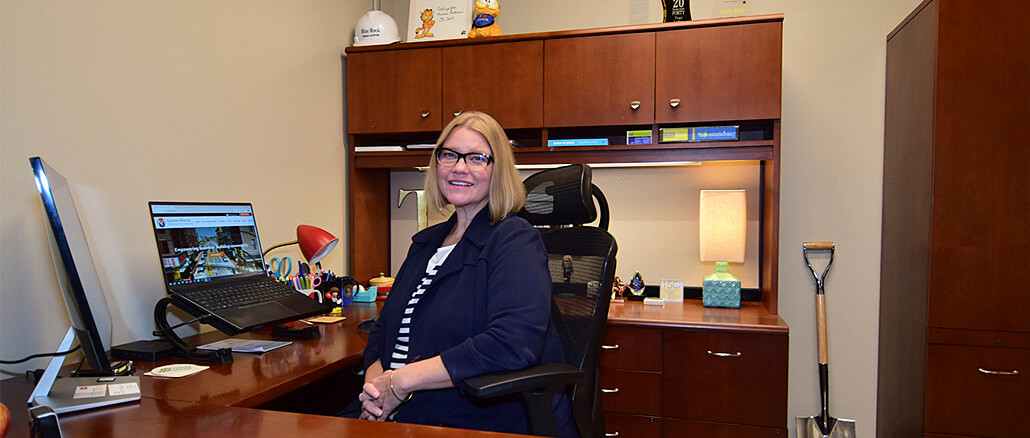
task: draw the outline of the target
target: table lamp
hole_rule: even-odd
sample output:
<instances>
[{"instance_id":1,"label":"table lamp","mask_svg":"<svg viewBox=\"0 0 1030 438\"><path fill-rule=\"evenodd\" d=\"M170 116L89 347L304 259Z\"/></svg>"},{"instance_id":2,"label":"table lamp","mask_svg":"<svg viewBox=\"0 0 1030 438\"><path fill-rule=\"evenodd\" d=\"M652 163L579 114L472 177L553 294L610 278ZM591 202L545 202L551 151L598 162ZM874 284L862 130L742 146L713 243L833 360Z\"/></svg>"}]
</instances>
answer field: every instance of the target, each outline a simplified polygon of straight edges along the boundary
<instances>
[{"instance_id":1,"label":"table lamp","mask_svg":"<svg viewBox=\"0 0 1030 438\"><path fill-rule=\"evenodd\" d=\"M263 252L263 256L272 250L281 247L293 244L299 244L302 253L306 260L312 265L318 262L334 249L339 239L321 228L308 225L298 225L296 233L297 235L297 240L282 243L274 245L268 248Z\"/></svg>"},{"instance_id":2,"label":"table lamp","mask_svg":"<svg viewBox=\"0 0 1030 438\"><path fill-rule=\"evenodd\" d=\"M702 299L704 307L717 307L740 308L741 282L729 272L728 262L743 263L745 256L746 220L746 197L745 190L700 190L699 231L700 258L702 262L716 262L715 272L704 278Z\"/></svg>"}]
</instances>

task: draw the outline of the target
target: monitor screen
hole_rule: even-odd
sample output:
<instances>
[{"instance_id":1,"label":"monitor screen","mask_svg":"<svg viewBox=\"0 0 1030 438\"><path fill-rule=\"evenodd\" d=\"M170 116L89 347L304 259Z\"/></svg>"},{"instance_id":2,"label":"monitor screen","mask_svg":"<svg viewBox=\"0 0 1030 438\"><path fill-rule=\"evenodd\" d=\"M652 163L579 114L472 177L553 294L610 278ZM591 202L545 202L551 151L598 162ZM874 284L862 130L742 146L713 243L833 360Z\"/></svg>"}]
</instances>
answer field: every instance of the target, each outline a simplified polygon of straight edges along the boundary
<instances>
[{"instance_id":1,"label":"monitor screen","mask_svg":"<svg viewBox=\"0 0 1030 438\"><path fill-rule=\"evenodd\" d=\"M226 278L264 273L263 260L251 204L234 204L164 203L150 202L151 215L166 284L172 286L209 281Z\"/></svg>"},{"instance_id":2,"label":"monitor screen","mask_svg":"<svg viewBox=\"0 0 1030 438\"><path fill-rule=\"evenodd\" d=\"M112 324L109 310L72 196L68 183L59 173L38 157L29 158L47 219L52 255L61 289L71 322L88 364L93 370L106 372L112 369L106 352L111 348Z\"/></svg>"}]
</instances>

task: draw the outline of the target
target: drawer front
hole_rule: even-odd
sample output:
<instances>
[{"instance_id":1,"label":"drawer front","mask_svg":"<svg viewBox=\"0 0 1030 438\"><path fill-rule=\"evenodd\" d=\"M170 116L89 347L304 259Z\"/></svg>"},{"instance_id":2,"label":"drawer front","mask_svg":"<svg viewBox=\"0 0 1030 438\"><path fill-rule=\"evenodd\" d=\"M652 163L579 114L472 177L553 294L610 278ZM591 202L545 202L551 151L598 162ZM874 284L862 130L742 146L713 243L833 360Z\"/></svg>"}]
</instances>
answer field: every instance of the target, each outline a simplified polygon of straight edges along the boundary
<instances>
[{"instance_id":1,"label":"drawer front","mask_svg":"<svg viewBox=\"0 0 1030 438\"><path fill-rule=\"evenodd\" d=\"M661 329L655 329L634 327L614 326L606 326L600 357L600 367L605 368L645 371L661 372L662 362L661 356L662 346Z\"/></svg>"},{"instance_id":2,"label":"drawer front","mask_svg":"<svg viewBox=\"0 0 1030 438\"><path fill-rule=\"evenodd\" d=\"M750 426L730 424L670 419L664 419L663 426L664 432L663 436L669 438L688 438L692 437L703 438L787 438L787 429L767 427Z\"/></svg>"},{"instance_id":3,"label":"drawer front","mask_svg":"<svg viewBox=\"0 0 1030 438\"><path fill-rule=\"evenodd\" d=\"M788 336L780 335L665 330L663 341L663 380L662 417L785 428L787 419L787 386Z\"/></svg>"},{"instance_id":4,"label":"drawer front","mask_svg":"<svg viewBox=\"0 0 1030 438\"><path fill-rule=\"evenodd\" d=\"M602 407L607 412L612 412L658 416L661 412L660 406L661 398L661 374L657 373L607 369L601 369L599 377L602 394Z\"/></svg>"},{"instance_id":5,"label":"drawer front","mask_svg":"<svg viewBox=\"0 0 1030 438\"><path fill-rule=\"evenodd\" d=\"M605 437L636 438L662 438L662 419L654 416L647 416L633 415L605 412Z\"/></svg>"},{"instance_id":6,"label":"drawer front","mask_svg":"<svg viewBox=\"0 0 1030 438\"><path fill-rule=\"evenodd\" d=\"M926 433L1002 437L1026 436L1027 427L1023 422L1030 408L1030 350L929 344L927 362L925 421Z\"/></svg>"}]
</instances>

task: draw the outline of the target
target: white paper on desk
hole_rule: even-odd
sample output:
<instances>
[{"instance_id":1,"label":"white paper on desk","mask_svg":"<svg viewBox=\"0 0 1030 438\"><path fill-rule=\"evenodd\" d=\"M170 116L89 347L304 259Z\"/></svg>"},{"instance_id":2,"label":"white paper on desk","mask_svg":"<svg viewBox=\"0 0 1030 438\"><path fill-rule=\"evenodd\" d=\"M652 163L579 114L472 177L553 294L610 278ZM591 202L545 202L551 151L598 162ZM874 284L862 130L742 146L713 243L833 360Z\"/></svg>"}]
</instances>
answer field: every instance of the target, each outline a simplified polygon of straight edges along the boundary
<instances>
[{"instance_id":1,"label":"white paper on desk","mask_svg":"<svg viewBox=\"0 0 1030 438\"><path fill-rule=\"evenodd\" d=\"M156 368L144 374L145 376L162 377L177 378L187 376L207 369L210 367L191 364L173 364L171 365L167 365Z\"/></svg>"},{"instance_id":2,"label":"white paper on desk","mask_svg":"<svg viewBox=\"0 0 1030 438\"><path fill-rule=\"evenodd\" d=\"M216 350L224 348L230 348L233 352L252 353L263 353L290 345L293 341L278 341L229 338L221 341L214 342L197 347L198 349L211 350Z\"/></svg>"}]
</instances>

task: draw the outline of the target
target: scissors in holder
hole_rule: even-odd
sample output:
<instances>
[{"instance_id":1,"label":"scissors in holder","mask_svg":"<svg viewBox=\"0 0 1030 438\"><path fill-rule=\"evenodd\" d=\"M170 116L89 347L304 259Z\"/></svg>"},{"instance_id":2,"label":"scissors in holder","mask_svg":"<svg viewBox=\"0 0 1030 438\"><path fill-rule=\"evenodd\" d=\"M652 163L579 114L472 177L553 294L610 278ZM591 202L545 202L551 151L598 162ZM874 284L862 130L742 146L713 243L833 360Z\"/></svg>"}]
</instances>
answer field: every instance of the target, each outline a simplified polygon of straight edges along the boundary
<instances>
[{"instance_id":1,"label":"scissors in holder","mask_svg":"<svg viewBox=\"0 0 1030 438\"><path fill-rule=\"evenodd\" d=\"M269 274L280 281L286 281L292 270L292 260L288 257L284 257L281 259L277 257L271 259L269 263Z\"/></svg>"}]
</instances>

